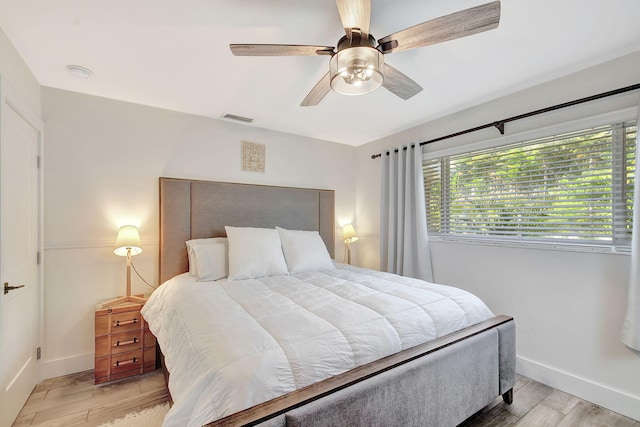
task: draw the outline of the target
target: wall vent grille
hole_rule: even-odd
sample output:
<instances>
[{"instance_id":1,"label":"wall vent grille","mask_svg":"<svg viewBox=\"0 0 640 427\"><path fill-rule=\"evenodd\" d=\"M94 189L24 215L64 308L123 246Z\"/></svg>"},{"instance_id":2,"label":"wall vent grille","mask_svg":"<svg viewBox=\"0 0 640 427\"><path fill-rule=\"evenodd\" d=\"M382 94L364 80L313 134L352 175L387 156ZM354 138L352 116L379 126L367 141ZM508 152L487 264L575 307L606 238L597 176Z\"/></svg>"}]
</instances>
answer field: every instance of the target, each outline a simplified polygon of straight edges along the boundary
<instances>
[{"instance_id":1,"label":"wall vent grille","mask_svg":"<svg viewBox=\"0 0 640 427\"><path fill-rule=\"evenodd\" d=\"M241 122L246 123L251 123L255 120L254 119L246 117L236 115L232 114L223 114L222 117L224 119L232 120Z\"/></svg>"}]
</instances>

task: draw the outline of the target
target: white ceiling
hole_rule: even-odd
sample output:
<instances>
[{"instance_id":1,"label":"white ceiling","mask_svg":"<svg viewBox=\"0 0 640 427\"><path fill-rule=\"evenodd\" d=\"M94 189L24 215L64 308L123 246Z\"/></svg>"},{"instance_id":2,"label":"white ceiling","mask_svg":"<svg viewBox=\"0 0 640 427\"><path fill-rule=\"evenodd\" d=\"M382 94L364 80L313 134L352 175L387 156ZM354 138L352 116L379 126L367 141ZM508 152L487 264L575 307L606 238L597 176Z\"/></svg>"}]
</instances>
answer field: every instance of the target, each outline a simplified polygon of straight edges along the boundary
<instances>
[{"instance_id":1,"label":"white ceiling","mask_svg":"<svg viewBox=\"0 0 640 427\"><path fill-rule=\"evenodd\" d=\"M234 57L229 50L229 43L269 43L325 45L334 46L344 33L334 0L0 0L0 25L42 85L216 118L228 113L255 118L253 126L353 145L359 145L489 100L640 50L640 0L503 0L500 28L449 42L385 56L384 60L420 84L425 90L406 102L384 89L363 96L349 97L330 92L318 107L299 107L301 101L328 69L329 57ZM378 38L433 18L488 2L490 0L372 0L371 34ZM69 63L90 68L94 74L90 80L73 79L65 69Z\"/></svg>"}]
</instances>

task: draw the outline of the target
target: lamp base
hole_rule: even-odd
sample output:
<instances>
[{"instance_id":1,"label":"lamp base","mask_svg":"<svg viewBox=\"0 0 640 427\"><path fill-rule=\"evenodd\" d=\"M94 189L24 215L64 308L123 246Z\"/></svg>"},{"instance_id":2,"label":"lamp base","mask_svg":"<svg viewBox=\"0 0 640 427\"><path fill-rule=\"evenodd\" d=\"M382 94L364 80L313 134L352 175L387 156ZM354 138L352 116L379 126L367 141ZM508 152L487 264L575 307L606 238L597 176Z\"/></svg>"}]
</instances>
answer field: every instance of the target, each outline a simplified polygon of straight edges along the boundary
<instances>
[{"instance_id":1,"label":"lamp base","mask_svg":"<svg viewBox=\"0 0 640 427\"><path fill-rule=\"evenodd\" d=\"M146 303L146 298L135 296L130 295L128 296L124 296L102 303L102 307L105 308L110 306L117 305L127 302L140 303Z\"/></svg>"}]
</instances>

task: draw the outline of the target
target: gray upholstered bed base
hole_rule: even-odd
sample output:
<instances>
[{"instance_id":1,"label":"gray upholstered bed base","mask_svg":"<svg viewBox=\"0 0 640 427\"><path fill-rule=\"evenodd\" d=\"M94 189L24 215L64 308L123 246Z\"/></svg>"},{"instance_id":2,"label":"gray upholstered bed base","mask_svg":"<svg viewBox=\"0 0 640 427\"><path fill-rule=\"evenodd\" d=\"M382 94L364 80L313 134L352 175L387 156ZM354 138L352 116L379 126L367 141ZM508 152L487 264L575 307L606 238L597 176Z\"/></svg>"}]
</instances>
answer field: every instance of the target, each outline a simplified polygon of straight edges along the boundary
<instances>
[{"instance_id":1,"label":"gray upholstered bed base","mask_svg":"<svg viewBox=\"0 0 640 427\"><path fill-rule=\"evenodd\" d=\"M268 407L253 408L209 425L258 425L265 427L302 426L306 427L347 426L455 426L502 395L508 402L515 382L515 322L506 315L487 320L488 328L470 327L462 331L423 345L432 349L404 359L402 363L378 369L344 385L293 404L262 404ZM223 236L225 225L264 227L282 226L289 229L318 230L333 257L335 240L334 191L304 189L160 178L160 277L162 282L188 269L185 241L193 238ZM325 381L332 381L341 375Z\"/></svg>"},{"instance_id":2,"label":"gray upholstered bed base","mask_svg":"<svg viewBox=\"0 0 640 427\"><path fill-rule=\"evenodd\" d=\"M259 424L262 427L279 427L378 426L382 427L407 426L451 427L459 424L512 389L515 383L515 323L511 321L504 324L381 374Z\"/></svg>"}]
</instances>

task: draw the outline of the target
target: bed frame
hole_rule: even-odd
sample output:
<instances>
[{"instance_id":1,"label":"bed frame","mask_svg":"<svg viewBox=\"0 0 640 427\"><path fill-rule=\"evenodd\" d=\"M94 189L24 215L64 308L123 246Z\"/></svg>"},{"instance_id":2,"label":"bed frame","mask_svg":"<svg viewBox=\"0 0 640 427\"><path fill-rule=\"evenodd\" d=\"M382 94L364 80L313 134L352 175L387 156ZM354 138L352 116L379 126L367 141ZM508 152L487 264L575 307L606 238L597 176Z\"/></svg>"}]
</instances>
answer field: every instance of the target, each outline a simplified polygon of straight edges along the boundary
<instances>
[{"instance_id":1,"label":"bed frame","mask_svg":"<svg viewBox=\"0 0 640 427\"><path fill-rule=\"evenodd\" d=\"M510 316L497 316L483 322L362 366L231 415L206 426L259 425L265 427L319 427L343 425L356 426L455 426L494 401L500 394L507 403L512 402L515 379L515 323ZM225 236L224 226L281 227L292 229L318 231L333 258L335 253L334 191L330 190L305 189L167 178L160 178L160 283L189 270L185 241L190 239Z\"/></svg>"}]
</instances>

